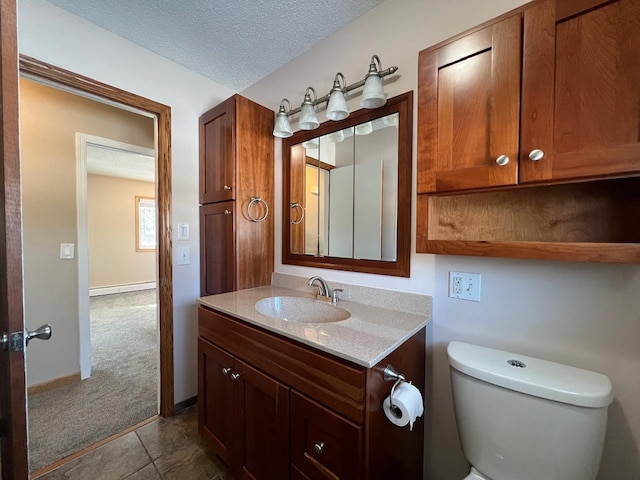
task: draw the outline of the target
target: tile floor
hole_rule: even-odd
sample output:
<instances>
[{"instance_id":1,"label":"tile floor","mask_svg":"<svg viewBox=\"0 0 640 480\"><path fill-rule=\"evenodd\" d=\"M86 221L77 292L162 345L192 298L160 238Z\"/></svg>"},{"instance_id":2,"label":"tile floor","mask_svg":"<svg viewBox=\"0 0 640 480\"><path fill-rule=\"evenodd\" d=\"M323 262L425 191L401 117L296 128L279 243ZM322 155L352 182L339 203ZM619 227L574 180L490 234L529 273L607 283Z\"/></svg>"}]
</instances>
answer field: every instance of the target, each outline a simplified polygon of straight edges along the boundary
<instances>
[{"instance_id":1,"label":"tile floor","mask_svg":"<svg viewBox=\"0 0 640 480\"><path fill-rule=\"evenodd\" d=\"M115 479L140 480L172 479L181 480L234 480L227 467L210 451L197 431L197 414L194 406L182 413L172 418L159 419L108 443L40 477L39 480L78 479L107 480Z\"/></svg>"}]
</instances>

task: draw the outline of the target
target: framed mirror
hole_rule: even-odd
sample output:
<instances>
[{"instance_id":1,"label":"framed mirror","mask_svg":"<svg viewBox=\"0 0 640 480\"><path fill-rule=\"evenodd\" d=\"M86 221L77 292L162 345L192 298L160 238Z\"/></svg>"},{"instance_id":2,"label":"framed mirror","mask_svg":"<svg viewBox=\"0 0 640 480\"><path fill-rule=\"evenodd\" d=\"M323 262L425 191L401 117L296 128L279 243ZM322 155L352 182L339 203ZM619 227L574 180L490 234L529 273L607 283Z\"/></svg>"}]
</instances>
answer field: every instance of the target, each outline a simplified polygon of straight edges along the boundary
<instances>
[{"instance_id":1,"label":"framed mirror","mask_svg":"<svg viewBox=\"0 0 640 480\"><path fill-rule=\"evenodd\" d=\"M389 99L384 106L373 110L362 109L354 112L345 120L325 122L313 131L299 131L283 141L283 264L291 264L408 277L410 273L410 243L412 148L412 91Z\"/></svg>"}]
</instances>

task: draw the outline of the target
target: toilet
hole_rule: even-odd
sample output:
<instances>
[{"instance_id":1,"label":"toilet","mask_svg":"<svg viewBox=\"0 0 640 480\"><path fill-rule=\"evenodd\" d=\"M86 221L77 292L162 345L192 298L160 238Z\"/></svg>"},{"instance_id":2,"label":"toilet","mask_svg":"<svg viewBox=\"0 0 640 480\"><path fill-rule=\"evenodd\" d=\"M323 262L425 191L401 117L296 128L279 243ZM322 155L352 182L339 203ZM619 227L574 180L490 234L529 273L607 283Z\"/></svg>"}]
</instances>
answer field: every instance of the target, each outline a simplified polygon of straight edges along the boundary
<instances>
[{"instance_id":1,"label":"toilet","mask_svg":"<svg viewBox=\"0 0 640 480\"><path fill-rule=\"evenodd\" d=\"M607 418L607 409L613 398L610 380L604 375L535 358L454 341L447 348L450 369L455 415L463 451L471 466L471 471L465 480L596 480L603 449Z\"/></svg>"}]
</instances>

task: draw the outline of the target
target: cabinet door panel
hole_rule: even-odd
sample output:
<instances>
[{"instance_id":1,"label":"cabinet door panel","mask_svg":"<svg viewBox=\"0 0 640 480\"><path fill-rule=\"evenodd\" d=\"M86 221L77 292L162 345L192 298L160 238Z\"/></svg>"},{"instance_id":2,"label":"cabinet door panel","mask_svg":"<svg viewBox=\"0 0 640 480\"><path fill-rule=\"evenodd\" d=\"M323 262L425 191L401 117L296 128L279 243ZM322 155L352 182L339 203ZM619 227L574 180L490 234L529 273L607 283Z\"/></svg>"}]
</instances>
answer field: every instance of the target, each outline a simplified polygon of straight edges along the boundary
<instances>
[{"instance_id":1,"label":"cabinet door panel","mask_svg":"<svg viewBox=\"0 0 640 480\"><path fill-rule=\"evenodd\" d=\"M291 391L291 461L297 468L311 479L316 480L333 479L356 480L362 478L362 428L296 392Z\"/></svg>"},{"instance_id":2,"label":"cabinet door panel","mask_svg":"<svg viewBox=\"0 0 640 480\"><path fill-rule=\"evenodd\" d=\"M239 433L236 437L235 457L236 473L240 479L279 480L288 478L289 463L289 388L246 364L236 359L234 371L239 376L234 383L236 399L234 417Z\"/></svg>"},{"instance_id":3,"label":"cabinet door panel","mask_svg":"<svg viewBox=\"0 0 640 480\"><path fill-rule=\"evenodd\" d=\"M233 97L203 115L199 120L200 134L200 202L203 204L235 199L235 166L234 143L234 131L235 101Z\"/></svg>"},{"instance_id":4,"label":"cabinet door panel","mask_svg":"<svg viewBox=\"0 0 640 480\"><path fill-rule=\"evenodd\" d=\"M549 179L573 179L640 172L640 63L637 58L640 47L640 30L638 23L640 16L640 3L635 0L621 0L605 4L584 12L575 12L569 19L558 22L554 13L555 1L549 0L530 12L525 12L525 23L528 16L548 35L540 35L538 31L525 35L525 51L523 85L523 94L526 99L523 116L521 182L528 182ZM539 114L539 122L547 125L552 123L544 119L553 114L552 147L539 147L528 129L532 114ZM545 76L534 83L528 75L531 70L538 68L550 54L555 54L555 65L547 65L555 74ZM544 97L531 96L531 108L526 105L530 91L552 92L554 99L553 111L549 112L547 106L549 94ZM532 148L542 148L546 152L542 160L534 162L525 157ZM537 49L546 52L545 56L532 57Z\"/></svg>"},{"instance_id":5,"label":"cabinet door panel","mask_svg":"<svg viewBox=\"0 0 640 480\"><path fill-rule=\"evenodd\" d=\"M198 338L198 419L199 431L209 442L217 454L228 463L232 464L234 426L232 417L233 409L233 386L230 375L233 364L233 357L205 340Z\"/></svg>"},{"instance_id":6,"label":"cabinet door panel","mask_svg":"<svg viewBox=\"0 0 640 480\"><path fill-rule=\"evenodd\" d=\"M234 291L236 281L235 266L234 217L235 202L224 202L200 206L200 245L201 295L203 296Z\"/></svg>"},{"instance_id":7,"label":"cabinet door panel","mask_svg":"<svg viewBox=\"0 0 640 480\"><path fill-rule=\"evenodd\" d=\"M517 14L435 50L421 52L419 74L419 152L418 193L440 192L516 184L517 180L518 127L519 127L521 16ZM495 160L505 154L510 160L505 166L499 166Z\"/></svg>"}]
</instances>

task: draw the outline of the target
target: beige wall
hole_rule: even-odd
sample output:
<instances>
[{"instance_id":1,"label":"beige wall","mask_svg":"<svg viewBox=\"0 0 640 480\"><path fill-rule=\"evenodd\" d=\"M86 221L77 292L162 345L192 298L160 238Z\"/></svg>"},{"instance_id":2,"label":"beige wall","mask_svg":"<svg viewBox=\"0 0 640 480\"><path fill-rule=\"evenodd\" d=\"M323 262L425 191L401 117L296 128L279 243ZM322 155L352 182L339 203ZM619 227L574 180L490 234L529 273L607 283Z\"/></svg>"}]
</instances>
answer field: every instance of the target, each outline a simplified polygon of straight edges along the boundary
<instances>
[{"instance_id":1,"label":"beige wall","mask_svg":"<svg viewBox=\"0 0 640 480\"><path fill-rule=\"evenodd\" d=\"M135 210L135 196L155 197L155 183L98 175L87 175L87 195L89 250L89 288L123 285L156 281L156 251L136 251Z\"/></svg>"},{"instance_id":2,"label":"beige wall","mask_svg":"<svg viewBox=\"0 0 640 480\"><path fill-rule=\"evenodd\" d=\"M46 342L33 342L29 347L27 358L28 385L79 372L79 335L77 258L66 260L59 259L60 243L77 243L76 212L76 131L150 148L154 146L154 123L152 119L128 112L27 80L23 78L20 83L20 112L24 261L25 319L28 327L32 329L44 323L51 323L53 331L52 338Z\"/></svg>"},{"instance_id":3,"label":"beige wall","mask_svg":"<svg viewBox=\"0 0 640 480\"><path fill-rule=\"evenodd\" d=\"M434 294L434 315L428 331L427 376L426 478L430 480L460 480L469 470L459 446L452 405L446 347L449 341L458 340L519 352L605 373L611 378L616 399L609 409L609 421L600 480L637 480L640 469L640 383L637 379L640 368L640 266L492 259L412 254L411 278L406 279L297 267L281 264L281 215L276 217L276 271L301 275L320 274L327 279L377 287ZM394 64L400 67L397 75L384 81L388 97L414 89L414 173L416 147L417 57L420 50L522 4L523 0L504 0L489 2L470 0L388 0L242 93L254 100L276 110L281 99L287 97L295 104L302 101L305 88L312 84L321 95L327 92L337 71L343 71L349 84L363 78L372 54L379 54L384 68ZM482 301L478 303L447 298L448 271L478 272L482 274ZM276 141L276 186L281 185L281 143ZM361 96L355 93L349 103L350 108L357 109ZM281 205L281 188L277 188L276 205ZM415 194L412 227L415 236ZM319 110L319 117L324 121L324 110Z\"/></svg>"}]
</instances>

